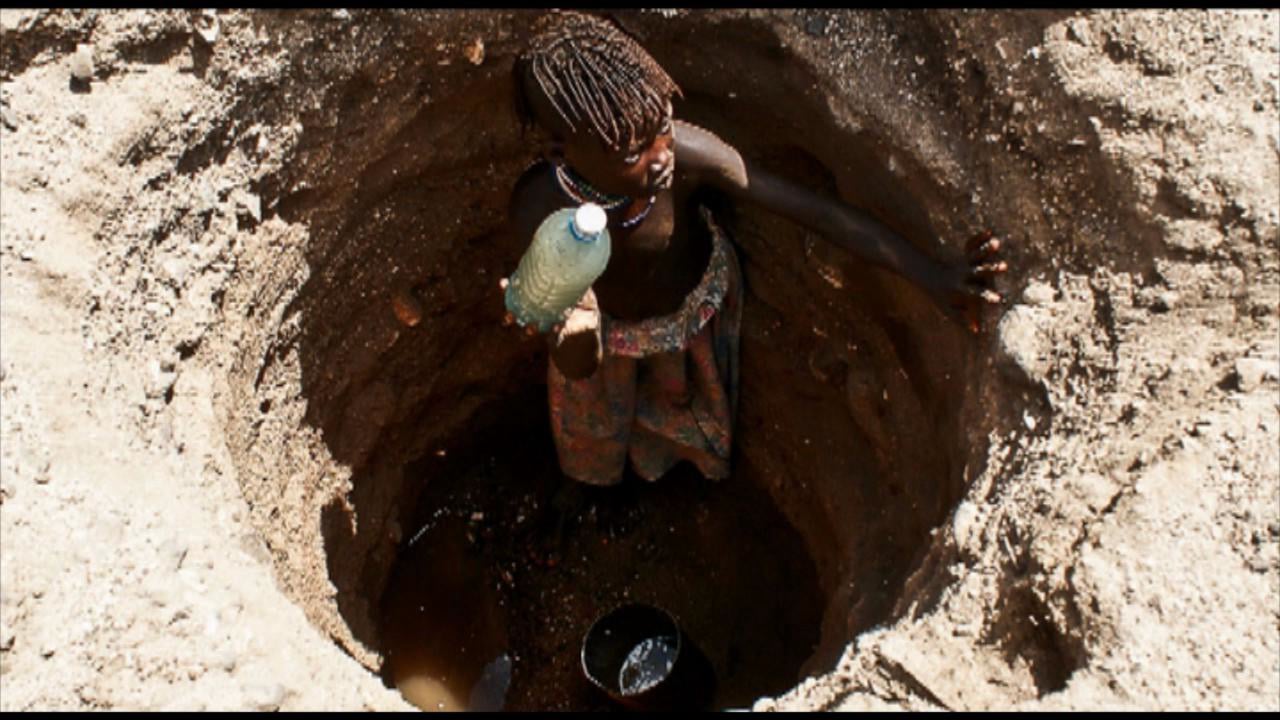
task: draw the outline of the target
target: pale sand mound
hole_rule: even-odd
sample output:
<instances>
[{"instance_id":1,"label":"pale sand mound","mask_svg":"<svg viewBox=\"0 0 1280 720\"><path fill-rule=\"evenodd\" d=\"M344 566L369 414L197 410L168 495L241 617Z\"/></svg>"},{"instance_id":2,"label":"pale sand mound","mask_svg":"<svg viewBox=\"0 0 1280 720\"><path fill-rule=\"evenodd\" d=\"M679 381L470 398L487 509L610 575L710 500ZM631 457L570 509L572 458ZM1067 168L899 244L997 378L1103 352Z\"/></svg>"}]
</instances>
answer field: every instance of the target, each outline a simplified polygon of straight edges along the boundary
<instances>
[{"instance_id":1,"label":"pale sand mound","mask_svg":"<svg viewBox=\"0 0 1280 720\"><path fill-rule=\"evenodd\" d=\"M990 333L972 342L948 327L913 288L850 264L818 239L746 207L737 221L750 293L744 325L742 468L772 494L814 556L828 602L810 678L757 709L1280 709L1280 14L1274 12L910 13L715 11L620 15L685 88L687 113L782 172L871 209L931 252L954 256L967 232L991 226L1010 240L1009 306ZM193 34L193 11L0 11L0 709L407 709L371 671L380 665L373 612L418 489L403 467L461 433L484 430L482 411L527 382L536 352L496 327L491 287L520 251L485 243L529 154L506 110L505 73L529 20L510 13L223 12L212 44ZM408 285L423 298L427 320L411 331L397 326L386 299ZM69 82L76 43L91 42L96 74L87 86Z\"/></svg>"}]
</instances>

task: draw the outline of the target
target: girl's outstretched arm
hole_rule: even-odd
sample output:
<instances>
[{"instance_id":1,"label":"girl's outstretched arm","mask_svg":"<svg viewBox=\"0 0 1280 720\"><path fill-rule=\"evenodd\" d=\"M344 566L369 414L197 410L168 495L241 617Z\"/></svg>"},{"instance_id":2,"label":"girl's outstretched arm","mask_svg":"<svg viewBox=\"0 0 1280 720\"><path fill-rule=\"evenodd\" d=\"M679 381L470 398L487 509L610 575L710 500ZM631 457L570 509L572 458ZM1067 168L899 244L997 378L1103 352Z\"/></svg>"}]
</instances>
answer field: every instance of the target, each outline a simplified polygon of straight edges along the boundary
<instances>
[{"instance_id":1,"label":"girl's outstretched arm","mask_svg":"<svg viewBox=\"0 0 1280 720\"><path fill-rule=\"evenodd\" d=\"M747 200L819 233L864 261L895 272L927 291L944 311L961 320L973 331L978 331L982 304L1001 302L1001 296L993 287L994 279L1008 267L999 257L1000 240L987 231L971 238L966 248L966 263L950 264L933 259L865 212L838 200L829 199L745 161L737 150L707 130L679 121L675 123L676 162L695 179L717 187L736 197Z\"/></svg>"}]
</instances>

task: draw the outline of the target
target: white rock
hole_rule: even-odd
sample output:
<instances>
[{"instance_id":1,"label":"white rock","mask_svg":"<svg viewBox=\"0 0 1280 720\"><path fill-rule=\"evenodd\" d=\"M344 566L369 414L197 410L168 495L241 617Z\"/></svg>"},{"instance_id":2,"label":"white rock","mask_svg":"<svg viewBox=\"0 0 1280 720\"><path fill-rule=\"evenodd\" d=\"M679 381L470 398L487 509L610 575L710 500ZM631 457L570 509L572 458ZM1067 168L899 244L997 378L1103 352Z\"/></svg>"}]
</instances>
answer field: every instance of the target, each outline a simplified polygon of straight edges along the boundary
<instances>
[{"instance_id":1,"label":"white rock","mask_svg":"<svg viewBox=\"0 0 1280 720\"><path fill-rule=\"evenodd\" d=\"M954 536L958 545L964 548L968 543L970 533L973 531L978 514L976 506L972 502L964 501L957 506L952 519L952 527Z\"/></svg>"},{"instance_id":2,"label":"white rock","mask_svg":"<svg viewBox=\"0 0 1280 720\"><path fill-rule=\"evenodd\" d=\"M1037 281L1032 281L1026 288L1023 294L1023 298L1027 303L1032 305L1041 306L1050 304L1053 300L1055 293L1054 289L1049 285L1045 283Z\"/></svg>"},{"instance_id":3,"label":"white rock","mask_svg":"<svg viewBox=\"0 0 1280 720\"><path fill-rule=\"evenodd\" d=\"M176 381L176 373L172 366L157 360L152 360L149 364L149 376L146 389L146 397L151 398L158 398L164 396Z\"/></svg>"},{"instance_id":4,"label":"white rock","mask_svg":"<svg viewBox=\"0 0 1280 720\"><path fill-rule=\"evenodd\" d=\"M1040 329L1044 312L1025 305L1015 305L1005 315L998 327L999 338L1002 350L1010 358L1034 380L1043 382L1049 365L1048 350L1045 337Z\"/></svg>"},{"instance_id":5,"label":"white rock","mask_svg":"<svg viewBox=\"0 0 1280 720\"><path fill-rule=\"evenodd\" d=\"M1115 482L1097 473L1085 473L1078 475L1068 476L1063 481L1063 486L1074 496L1080 499L1093 511L1097 511L1105 507L1114 496L1117 490L1117 486Z\"/></svg>"},{"instance_id":6,"label":"white rock","mask_svg":"<svg viewBox=\"0 0 1280 720\"><path fill-rule=\"evenodd\" d=\"M256 222L261 222L261 200L259 196L253 193L241 190L235 194L235 198L237 209L246 211Z\"/></svg>"},{"instance_id":7,"label":"white rock","mask_svg":"<svg viewBox=\"0 0 1280 720\"><path fill-rule=\"evenodd\" d=\"M92 80L94 73L94 65L93 61L94 45L86 43L80 43L72 56L70 68L71 75L76 81L87 82Z\"/></svg>"},{"instance_id":8,"label":"white rock","mask_svg":"<svg viewBox=\"0 0 1280 720\"><path fill-rule=\"evenodd\" d=\"M161 269L176 283L180 285L185 281L189 269L186 259L175 257L171 257L161 262Z\"/></svg>"},{"instance_id":9,"label":"white rock","mask_svg":"<svg viewBox=\"0 0 1280 720\"><path fill-rule=\"evenodd\" d=\"M230 673L236 668L238 661L238 655L233 648L227 647L216 652L211 662L212 666Z\"/></svg>"},{"instance_id":10,"label":"white rock","mask_svg":"<svg viewBox=\"0 0 1280 720\"><path fill-rule=\"evenodd\" d=\"M1235 369L1237 375L1240 391L1249 392L1259 387L1264 381L1280 379L1280 368L1276 361L1259 358L1246 357L1236 360Z\"/></svg>"}]
</instances>

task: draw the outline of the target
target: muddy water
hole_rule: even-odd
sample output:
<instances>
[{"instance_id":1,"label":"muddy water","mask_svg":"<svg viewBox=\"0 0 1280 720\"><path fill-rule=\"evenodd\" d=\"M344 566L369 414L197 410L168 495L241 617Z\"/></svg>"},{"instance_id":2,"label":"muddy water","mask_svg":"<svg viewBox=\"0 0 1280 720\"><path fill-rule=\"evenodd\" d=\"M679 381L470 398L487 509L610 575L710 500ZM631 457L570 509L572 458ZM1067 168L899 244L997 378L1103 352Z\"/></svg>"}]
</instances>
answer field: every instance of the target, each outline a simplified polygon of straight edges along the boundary
<instances>
[{"instance_id":1,"label":"muddy water","mask_svg":"<svg viewBox=\"0 0 1280 720\"><path fill-rule=\"evenodd\" d=\"M493 582L483 571L483 566L469 549L467 522L462 518L443 516L421 529L401 558L387 592L382 631L390 678L406 699L425 711L500 710L509 684L511 661L507 654L505 624Z\"/></svg>"},{"instance_id":2,"label":"muddy water","mask_svg":"<svg viewBox=\"0 0 1280 720\"><path fill-rule=\"evenodd\" d=\"M569 525L559 548L547 541L546 506L560 479L554 450L543 423L484 436L504 438L503 454L450 452L448 458L424 460L409 471L425 487L408 534L413 541L403 550L384 599L383 631L388 677L409 699L423 709L460 709L480 705L511 710L611 710L617 707L582 675L579 656L583 638L595 619L631 601L653 605L668 611L709 660L716 674L714 708L744 707L761 695L782 693L801 680L797 669L813 653L824 605L814 568L796 531L786 523L766 493L737 478L711 483L688 466L678 466L664 479L651 485L631 476L621 486L599 490ZM636 659L646 667L664 662L660 652Z\"/></svg>"}]
</instances>

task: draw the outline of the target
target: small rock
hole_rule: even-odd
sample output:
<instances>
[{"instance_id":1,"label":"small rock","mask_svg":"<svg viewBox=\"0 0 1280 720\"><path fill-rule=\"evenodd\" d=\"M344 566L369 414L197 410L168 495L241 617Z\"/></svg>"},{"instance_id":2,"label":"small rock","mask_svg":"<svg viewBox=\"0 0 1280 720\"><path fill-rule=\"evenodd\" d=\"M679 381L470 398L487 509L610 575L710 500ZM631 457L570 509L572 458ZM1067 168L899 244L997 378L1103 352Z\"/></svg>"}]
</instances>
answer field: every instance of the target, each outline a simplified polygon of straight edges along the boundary
<instances>
[{"instance_id":1,"label":"small rock","mask_svg":"<svg viewBox=\"0 0 1280 720\"><path fill-rule=\"evenodd\" d=\"M477 66L483 63L485 56L485 46L482 39L477 38L464 49L464 54L468 61Z\"/></svg>"},{"instance_id":2,"label":"small rock","mask_svg":"<svg viewBox=\"0 0 1280 720\"><path fill-rule=\"evenodd\" d=\"M1065 478L1062 484L1071 495L1083 501L1089 509L1096 512L1107 506L1117 491L1117 486L1114 481L1096 473L1083 473L1078 475L1072 475Z\"/></svg>"},{"instance_id":3,"label":"small rock","mask_svg":"<svg viewBox=\"0 0 1280 720\"><path fill-rule=\"evenodd\" d=\"M1244 392L1249 392L1257 388L1265 381L1277 379L1280 375L1280 369L1275 361L1271 361L1258 358L1245 357L1237 360L1235 364L1235 372L1239 389Z\"/></svg>"},{"instance_id":4,"label":"small rock","mask_svg":"<svg viewBox=\"0 0 1280 720\"><path fill-rule=\"evenodd\" d=\"M247 707L253 710L263 712L278 711L285 698L287 689L279 683L270 683L266 684L254 683L248 685L243 689L243 693Z\"/></svg>"},{"instance_id":5,"label":"small rock","mask_svg":"<svg viewBox=\"0 0 1280 720\"><path fill-rule=\"evenodd\" d=\"M221 669L229 673L233 671L236 667L238 662L238 656L233 648L228 647L217 652L210 663L213 667Z\"/></svg>"},{"instance_id":6,"label":"small rock","mask_svg":"<svg viewBox=\"0 0 1280 720\"><path fill-rule=\"evenodd\" d=\"M158 360L152 360L149 365L149 376L145 392L147 397L153 399L165 396L173 386L176 380L176 373L171 363L167 365Z\"/></svg>"},{"instance_id":7,"label":"small rock","mask_svg":"<svg viewBox=\"0 0 1280 720\"><path fill-rule=\"evenodd\" d=\"M173 280L176 284L181 285L185 282L189 269L186 259L175 257L171 257L161 262L161 268L168 277Z\"/></svg>"},{"instance_id":8,"label":"small rock","mask_svg":"<svg viewBox=\"0 0 1280 720\"><path fill-rule=\"evenodd\" d=\"M1015 305L1007 312L998 325L998 332L1001 348L1005 356L1009 358L1033 380L1037 382L1044 382L1049 365L1049 351L1042 328L1044 312L1025 305Z\"/></svg>"},{"instance_id":9,"label":"small rock","mask_svg":"<svg viewBox=\"0 0 1280 720\"><path fill-rule=\"evenodd\" d=\"M148 314L159 317L167 317L172 314L172 308L166 303L155 301L144 302L143 308Z\"/></svg>"},{"instance_id":10,"label":"small rock","mask_svg":"<svg viewBox=\"0 0 1280 720\"><path fill-rule=\"evenodd\" d=\"M77 47L72 57L70 68L71 77L78 82L87 83L92 80L94 73L93 55L94 49L93 44L81 43Z\"/></svg>"},{"instance_id":11,"label":"small rock","mask_svg":"<svg viewBox=\"0 0 1280 720\"><path fill-rule=\"evenodd\" d=\"M421 322L423 315L423 307L408 290L402 290L395 293L391 299L392 310L399 321L407 327L414 327Z\"/></svg>"},{"instance_id":12,"label":"small rock","mask_svg":"<svg viewBox=\"0 0 1280 720\"><path fill-rule=\"evenodd\" d=\"M968 545L969 536L974 528L978 513L975 505L968 501L963 501L957 506L953 516L952 525L953 533L958 545L963 546Z\"/></svg>"},{"instance_id":13,"label":"small rock","mask_svg":"<svg viewBox=\"0 0 1280 720\"><path fill-rule=\"evenodd\" d=\"M1042 306L1050 304L1054 300L1055 293L1054 289L1049 285L1045 283L1037 281L1029 283L1023 294L1023 298L1027 303L1038 306Z\"/></svg>"},{"instance_id":14,"label":"small rock","mask_svg":"<svg viewBox=\"0 0 1280 720\"><path fill-rule=\"evenodd\" d=\"M18 126L7 109L0 107L0 125L11 131L16 131Z\"/></svg>"},{"instance_id":15,"label":"small rock","mask_svg":"<svg viewBox=\"0 0 1280 720\"><path fill-rule=\"evenodd\" d=\"M253 193L243 190L236 193L235 199L237 210L243 210L257 223L261 223L261 200L259 196Z\"/></svg>"},{"instance_id":16,"label":"small rock","mask_svg":"<svg viewBox=\"0 0 1280 720\"><path fill-rule=\"evenodd\" d=\"M16 637L15 633L12 628L7 625L0 625L0 651L10 651L14 645Z\"/></svg>"},{"instance_id":17,"label":"small rock","mask_svg":"<svg viewBox=\"0 0 1280 720\"><path fill-rule=\"evenodd\" d=\"M1164 291L1156 294L1150 307L1152 312L1161 313L1169 312L1175 307L1179 299L1178 293L1171 291Z\"/></svg>"}]
</instances>

